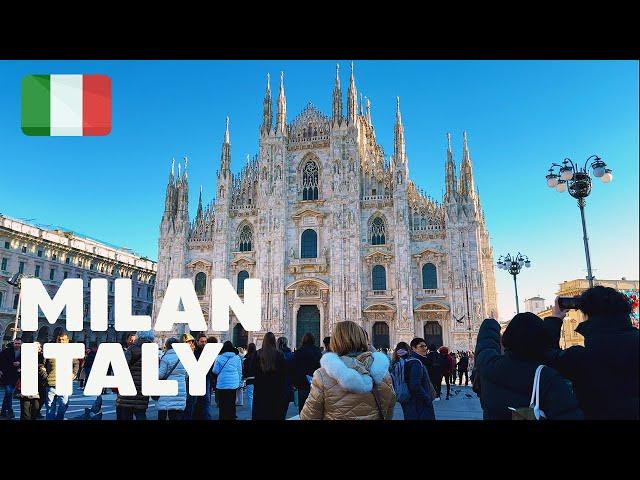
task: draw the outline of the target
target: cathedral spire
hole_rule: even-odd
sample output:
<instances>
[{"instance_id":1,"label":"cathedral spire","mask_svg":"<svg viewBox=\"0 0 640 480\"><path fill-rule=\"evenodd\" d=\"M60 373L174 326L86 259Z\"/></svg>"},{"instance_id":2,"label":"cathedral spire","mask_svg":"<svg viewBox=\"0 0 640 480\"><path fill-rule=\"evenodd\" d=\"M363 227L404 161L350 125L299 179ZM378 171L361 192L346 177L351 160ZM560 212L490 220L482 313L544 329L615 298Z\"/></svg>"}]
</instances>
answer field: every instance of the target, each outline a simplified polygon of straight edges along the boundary
<instances>
[{"instance_id":1,"label":"cathedral spire","mask_svg":"<svg viewBox=\"0 0 640 480\"><path fill-rule=\"evenodd\" d=\"M224 175L225 179L227 175L230 175L230 165L231 161L230 154L230 146L229 123L229 118L227 115L226 120L226 125L222 147L221 159L220 172Z\"/></svg>"},{"instance_id":2,"label":"cathedral spire","mask_svg":"<svg viewBox=\"0 0 640 480\"><path fill-rule=\"evenodd\" d=\"M372 126L371 109L371 103L369 99L370 98L365 97L366 117L367 122L369 126Z\"/></svg>"},{"instance_id":3,"label":"cathedral spire","mask_svg":"<svg viewBox=\"0 0 640 480\"><path fill-rule=\"evenodd\" d=\"M202 184L200 187L199 195L197 212L196 217L196 222L202 220L203 215L202 198Z\"/></svg>"},{"instance_id":4,"label":"cathedral spire","mask_svg":"<svg viewBox=\"0 0 640 480\"><path fill-rule=\"evenodd\" d=\"M363 95L361 91L359 94L360 101L359 104L359 115L363 116Z\"/></svg>"},{"instance_id":5,"label":"cathedral spire","mask_svg":"<svg viewBox=\"0 0 640 480\"><path fill-rule=\"evenodd\" d=\"M268 72L267 77L267 83L265 95L263 103L263 122L261 128L261 133L267 135L269 134L272 128L272 103L270 85L270 75Z\"/></svg>"},{"instance_id":6,"label":"cathedral spire","mask_svg":"<svg viewBox=\"0 0 640 480\"><path fill-rule=\"evenodd\" d=\"M455 194L457 191L456 168L455 162L453 156L451 145L451 134L447 132L447 138L448 144L447 151L446 174L445 184L446 186L446 192L444 198L445 202L455 200Z\"/></svg>"},{"instance_id":7,"label":"cathedral spire","mask_svg":"<svg viewBox=\"0 0 640 480\"><path fill-rule=\"evenodd\" d=\"M342 96L340 84L339 73L339 64L336 64L336 74L335 83L333 91L332 110L332 120L333 124L340 124L342 120Z\"/></svg>"},{"instance_id":8,"label":"cathedral spire","mask_svg":"<svg viewBox=\"0 0 640 480\"><path fill-rule=\"evenodd\" d=\"M463 161L461 165L460 182L459 188L461 197L466 198L475 196L474 184L472 166L468 145L466 131L463 132Z\"/></svg>"},{"instance_id":9,"label":"cathedral spire","mask_svg":"<svg viewBox=\"0 0 640 480\"><path fill-rule=\"evenodd\" d=\"M174 174L175 158L172 159L171 167L166 190L165 205L165 216L172 213L174 209L175 197L175 178Z\"/></svg>"},{"instance_id":10,"label":"cathedral spire","mask_svg":"<svg viewBox=\"0 0 640 480\"><path fill-rule=\"evenodd\" d=\"M406 160L405 155L405 149L404 128L402 122L400 108L400 101L398 96L397 98L397 102L396 119L394 141L394 155L396 162L403 162Z\"/></svg>"},{"instance_id":11,"label":"cathedral spire","mask_svg":"<svg viewBox=\"0 0 640 480\"><path fill-rule=\"evenodd\" d=\"M351 66L351 71L350 82L347 94L347 113L348 121L350 125L355 125L357 117L357 93L355 85L354 69L354 65L352 61Z\"/></svg>"},{"instance_id":12,"label":"cathedral spire","mask_svg":"<svg viewBox=\"0 0 640 480\"><path fill-rule=\"evenodd\" d=\"M284 72L281 72L280 81L280 88L278 100L277 113L277 119L276 132L282 135L286 135L286 100L284 90Z\"/></svg>"}]
</instances>

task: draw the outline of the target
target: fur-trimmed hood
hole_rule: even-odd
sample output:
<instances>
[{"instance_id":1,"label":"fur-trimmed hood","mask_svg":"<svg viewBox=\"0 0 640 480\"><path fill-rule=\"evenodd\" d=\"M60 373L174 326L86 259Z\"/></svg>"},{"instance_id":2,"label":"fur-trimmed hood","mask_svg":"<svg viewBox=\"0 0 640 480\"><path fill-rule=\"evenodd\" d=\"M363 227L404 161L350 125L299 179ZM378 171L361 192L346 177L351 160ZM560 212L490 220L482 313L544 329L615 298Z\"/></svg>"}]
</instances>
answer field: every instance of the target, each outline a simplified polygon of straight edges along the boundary
<instances>
[{"instance_id":1,"label":"fur-trimmed hood","mask_svg":"<svg viewBox=\"0 0 640 480\"><path fill-rule=\"evenodd\" d=\"M333 378L346 390L355 393L366 393L371 392L373 385L372 380L378 385L382 383L388 372L390 362L387 356L380 352L366 352L362 353L356 357L346 356L339 356L332 352L328 352L321 357L320 364L329 376Z\"/></svg>"}]
</instances>

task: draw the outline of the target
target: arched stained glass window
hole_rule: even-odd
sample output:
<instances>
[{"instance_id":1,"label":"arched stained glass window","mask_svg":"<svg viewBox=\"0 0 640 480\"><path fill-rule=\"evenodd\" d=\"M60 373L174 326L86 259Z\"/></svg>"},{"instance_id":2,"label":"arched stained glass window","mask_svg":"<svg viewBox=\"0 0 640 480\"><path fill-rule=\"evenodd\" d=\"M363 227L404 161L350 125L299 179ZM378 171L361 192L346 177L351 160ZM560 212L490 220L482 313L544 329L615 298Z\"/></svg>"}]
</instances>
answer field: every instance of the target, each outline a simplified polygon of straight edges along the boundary
<instances>
[{"instance_id":1,"label":"arched stained glass window","mask_svg":"<svg viewBox=\"0 0 640 480\"><path fill-rule=\"evenodd\" d=\"M238 250L241 252L252 251L252 228L248 225L244 225L240 233L238 240Z\"/></svg>"},{"instance_id":2,"label":"arched stained glass window","mask_svg":"<svg viewBox=\"0 0 640 480\"><path fill-rule=\"evenodd\" d=\"M371 245L383 245L386 243L385 238L385 226L383 221L381 217L377 217L371 222L370 233Z\"/></svg>"},{"instance_id":3,"label":"arched stained glass window","mask_svg":"<svg viewBox=\"0 0 640 480\"><path fill-rule=\"evenodd\" d=\"M200 272L196 275L195 280L195 287L196 293L199 297L200 296L204 295L206 291L206 274L202 272Z\"/></svg>"},{"instance_id":4,"label":"arched stained glass window","mask_svg":"<svg viewBox=\"0 0 640 480\"><path fill-rule=\"evenodd\" d=\"M431 263L426 263L422 268L423 289L437 289L437 274L435 265Z\"/></svg>"},{"instance_id":5,"label":"arched stained glass window","mask_svg":"<svg viewBox=\"0 0 640 480\"><path fill-rule=\"evenodd\" d=\"M247 271L243 270L238 273L237 280L237 293L239 294L243 294L244 292L244 283L247 278L249 278L249 275Z\"/></svg>"},{"instance_id":6,"label":"arched stained glass window","mask_svg":"<svg viewBox=\"0 0 640 480\"><path fill-rule=\"evenodd\" d=\"M375 265L372 270L372 289L376 291L386 290L386 270L384 266L380 265Z\"/></svg>"},{"instance_id":7,"label":"arched stained glass window","mask_svg":"<svg viewBox=\"0 0 640 480\"><path fill-rule=\"evenodd\" d=\"M303 174L302 182L303 192L303 200L318 200L318 167L316 163L312 161L308 161L304 166L302 174Z\"/></svg>"},{"instance_id":8,"label":"arched stained glass window","mask_svg":"<svg viewBox=\"0 0 640 480\"><path fill-rule=\"evenodd\" d=\"M317 234L313 229L308 229L303 232L301 239L301 258L317 258Z\"/></svg>"}]
</instances>

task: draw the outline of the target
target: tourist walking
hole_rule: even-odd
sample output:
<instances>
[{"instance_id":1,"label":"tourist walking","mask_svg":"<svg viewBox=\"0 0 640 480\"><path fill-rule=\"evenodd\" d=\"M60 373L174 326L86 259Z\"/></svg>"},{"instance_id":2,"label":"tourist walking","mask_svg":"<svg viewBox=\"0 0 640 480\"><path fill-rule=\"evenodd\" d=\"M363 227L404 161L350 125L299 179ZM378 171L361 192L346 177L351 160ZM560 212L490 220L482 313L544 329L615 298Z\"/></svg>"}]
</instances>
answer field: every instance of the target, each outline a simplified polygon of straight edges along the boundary
<instances>
[{"instance_id":1,"label":"tourist walking","mask_svg":"<svg viewBox=\"0 0 640 480\"><path fill-rule=\"evenodd\" d=\"M285 388L285 361L282 353L277 350L275 335L271 332L267 332L264 336L262 348L258 350L253 361L255 374L254 393L252 412L252 420L285 420L283 409Z\"/></svg>"},{"instance_id":2,"label":"tourist walking","mask_svg":"<svg viewBox=\"0 0 640 480\"><path fill-rule=\"evenodd\" d=\"M249 415L249 419L251 416L253 405L255 375L255 363L256 347L255 343L249 343L244 357L242 363L242 371L246 394L247 394L247 404Z\"/></svg>"},{"instance_id":3,"label":"tourist walking","mask_svg":"<svg viewBox=\"0 0 640 480\"><path fill-rule=\"evenodd\" d=\"M216 393L218 401L219 415L219 420L236 420L236 390L241 387L242 381L242 362L237 350L229 340L225 341L221 350L214 363L212 370L213 375L216 376Z\"/></svg>"},{"instance_id":4,"label":"tourist walking","mask_svg":"<svg viewBox=\"0 0 640 480\"><path fill-rule=\"evenodd\" d=\"M14 418L15 414L13 410L12 402L16 384L18 380L21 354L21 347L22 341L21 337L17 337L14 341L5 348L0 354L0 385L2 385L4 390L4 396L0 413L0 417L6 417L10 419Z\"/></svg>"},{"instance_id":5,"label":"tourist walking","mask_svg":"<svg viewBox=\"0 0 640 480\"><path fill-rule=\"evenodd\" d=\"M331 352L324 354L320 361L321 368L314 372L310 393L300 414L300 420L391 420L396 399L389 370L389 358L380 352L370 352L364 330L353 321L343 321L335 324L330 343Z\"/></svg>"},{"instance_id":6,"label":"tourist walking","mask_svg":"<svg viewBox=\"0 0 640 480\"><path fill-rule=\"evenodd\" d=\"M426 349L426 345L423 339L415 338L411 343L417 348L412 348L404 342L399 342L392 354L392 362L390 369L397 400L401 404L404 420L435 420L435 415L432 404L435 392L429 378L428 373L416 349Z\"/></svg>"},{"instance_id":7,"label":"tourist walking","mask_svg":"<svg viewBox=\"0 0 640 480\"><path fill-rule=\"evenodd\" d=\"M117 416L117 420L135 420L146 420L146 411L148 407L149 397L142 394L142 344L147 343L152 343L154 340L154 332L150 330L146 331L137 332L135 342L127 348L125 355L134 384L136 388L136 395L132 396L124 396L118 393L116 400L116 406L118 407Z\"/></svg>"},{"instance_id":8,"label":"tourist walking","mask_svg":"<svg viewBox=\"0 0 640 480\"><path fill-rule=\"evenodd\" d=\"M449 355L450 355L450 372L451 370L450 379L450 384L455 385L457 374L456 375L457 365L457 357L455 352L451 351Z\"/></svg>"},{"instance_id":9,"label":"tourist walking","mask_svg":"<svg viewBox=\"0 0 640 480\"><path fill-rule=\"evenodd\" d=\"M517 409L529 407L531 403L534 380L539 366L543 365L550 345L550 337L545 328L541 319L533 313L527 312L518 314L511 320L502 337L503 355L501 351L500 325L495 319L485 319L479 329L476 348L476 369L482 385L481 402L484 420L502 420L511 419ZM548 366L543 366L540 373L539 388L539 406L547 419L564 419L573 420L582 419L583 415L574 396L562 376L554 369Z\"/></svg>"},{"instance_id":10,"label":"tourist walking","mask_svg":"<svg viewBox=\"0 0 640 480\"><path fill-rule=\"evenodd\" d=\"M205 382L205 395L193 397L192 419L197 420L213 420L213 411L211 393L212 388L211 383L212 375L207 375ZM209 343L206 334L201 332L197 336L195 344L194 355L196 359L199 359L206 344Z\"/></svg>"},{"instance_id":11,"label":"tourist walking","mask_svg":"<svg viewBox=\"0 0 640 480\"><path fill-rule=\"evenodd\" d=\"M279 337L277 340L277 345L278 351L282 354L285 361L285 370L284 393L283 395L284 399L283 407L284 411L283 415L286 416L290 402L294 401L293 383L292 379L294 372L294 354L288 346L288 342L286 337Z\"/></svg>"},{"instance_id":12,"label":"tourist walking","mask_svg":"<svg viewBox=\"0 0 640 480\"><path fill-rule=\"evenodd\" d=\"M451 366L451 359L448 347L443 346L437 351L440 356L441 372L441 376L438 382L438 385L441 385L443 378L446 385L446 400L449 400L450 396L450 388Z\"/></svg>"},{"instance_id":13,"label":"tourist walking","mask_svg":"<svg viewBox=\"0 0 640 480\"><path fill-rule=\"evenodd\" d=\"M156 400L157 414L157 420L182 420L184 416L184 412L186 405L187 390L186 381L187 373L175 350L173 348L173 344L178 342L177 338L173 337L166 340L165 345L165 351L160 359L159 366L159 379L164 380L173 380L177 382L178 388L177 395L161 396Z\"/></svg>"},{"instance_id":14,"label":"tourist walking","mask_svg":"<svg viewBox=\"0 0 640 480\"><path fill-rule=\"evenodd\" d=\"M424 362L430 377L430 379L436 391L436 398L440 400L441 393L442 373L445 366L435 344L431 344L428 348L428 352L425 357Z\"/></svg>"},{"instance_id":15,"label":"tourist walking","mask_svg":"<svg viewBox=\"0 0 640 480\"><path fill-rule=\"evenodd\" d=\"M46 405L47 409L46 420L63 420L66 411L68 407L69 399L69 395L59 395L56 389L57 377L56 359L51 358L45 360L45 366L47 373L47 387ZM55 343L69 343L69 338L67 332L62 331L56 336ZM74 359L72 363L72 370L71 381L75 378L79 369L79 363L78 359Z\"/></svg>"},{"instance_id":16,"label":"tourist walking","mask_svg":"<svg viewBox=\"0 0 640 480\"><path fill-rule=\"evenodd\" d=\"M584 346L574 346L561 351L559 343L562 323L567 311L559 309L557 297L552 310L552 316L545 319L545 325L551 336L552 350L548 356L549 365L557 369L563 376L571 381L580 406L584 413L586 419L633 419L638 420L640 415L639 385L640 371L639 345L640 343L638 329L633 327L630 317L632 310L631 304L624 294L610 287L597 286L584 291L579 298L579 309L584 313L586 320L580 323L575 331L584 337Z\"/></svg>"},{"instance_id":17,"label":"tourist walking","mask_svg":"<svg viewBox=\"0 0 640 480\"><path fill-rule=\"evenodd\" d=\"M298 393L298 411L301 412L311 389L311 380L315 371L320 367L320 361L322 354L320 350L315 344L315 339L313 335L308 332L304 334L300 348L294 352L294 384Z\"/></svg>"},{"instance_id":18,"label":"tourist walking","mask_svg":"<svg viewBox=\"0 0 640 480\"><path fill-rule=\"evenodd\" d=\"M462 378L464 374L465 380L465 386L468 386L468 378L469 358L466 351L461 353L460 359L457 365L459 381L459 385L462 385ZM454 381L455 384L455 378Z\"/></svg>"},{"instance_id":19,"label":"tourist walking","mask_svg":"<svg viewBox=\"0 0 640 480\"><path fill-rule=\"evenodd\" d=\"M48 374L46 370L44 357L42 353L42 345L38 342L33 342L37 345L38 351L38 393L34 395L26 396L21 393L20 396L20 407L21 409L20 420L35 420L40 418L39 412L40 412L41 405L45 400L46 396L41 393L44 389L46 392Z\"/></svg>"}]
</instances>

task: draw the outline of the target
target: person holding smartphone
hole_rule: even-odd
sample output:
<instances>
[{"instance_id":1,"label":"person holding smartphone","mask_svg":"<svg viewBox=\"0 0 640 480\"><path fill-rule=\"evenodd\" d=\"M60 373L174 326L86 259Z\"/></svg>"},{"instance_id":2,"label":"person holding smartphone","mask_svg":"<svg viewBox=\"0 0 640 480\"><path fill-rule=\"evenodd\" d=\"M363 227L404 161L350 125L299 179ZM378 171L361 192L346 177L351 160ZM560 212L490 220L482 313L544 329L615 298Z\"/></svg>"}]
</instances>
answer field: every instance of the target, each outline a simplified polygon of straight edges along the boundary
<instances>
[{"instance_id":1,"label":"person holding smartphone","mask_svg":"<svg viewBox=\"0 0 640 480\"><path fill-rule=\"evenodd\" d=\"M578 297L569 298L557 297L552 310L552 316L544 319L545 327L551 336L551 348L548 354L547 364L558 371L566 378L571 381L577 398L586 419L639 419L640 406L639 393L639 330L633 327L630 317L632 310L631 304L623 294L610 287L596 286L585 291ZM587 319L579 324L575 331L584 336L584 346L573 346L563 351L560 347L560 338L562 322L571 307L581 310Z\"/></svg>"}]
</instances>

